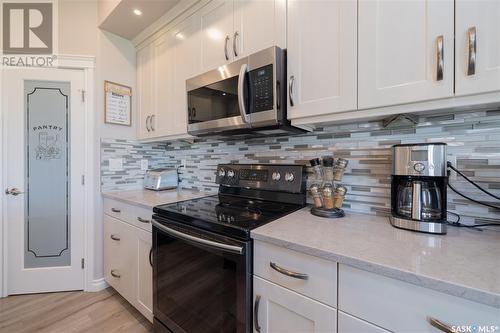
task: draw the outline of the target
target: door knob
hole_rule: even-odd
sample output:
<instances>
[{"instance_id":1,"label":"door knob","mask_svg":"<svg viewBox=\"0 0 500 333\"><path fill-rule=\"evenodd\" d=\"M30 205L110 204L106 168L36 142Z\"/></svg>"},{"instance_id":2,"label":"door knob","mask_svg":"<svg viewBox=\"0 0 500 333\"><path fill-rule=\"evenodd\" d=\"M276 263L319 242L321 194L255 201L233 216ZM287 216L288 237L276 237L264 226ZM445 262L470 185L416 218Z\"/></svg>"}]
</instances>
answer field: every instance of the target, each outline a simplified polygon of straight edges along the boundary
<instances>
[{"instance_id":1,"label":"door knob","mask_svg":"<svg viewBox=\"0 0 500 333\"><path fill-rule=\"evenodd\" d=\"M8 187L5 191L6 194L9 195L17 196L18 195L23 193L25 193L16 188L8 189Z\"/></svg>"}]
</instances>

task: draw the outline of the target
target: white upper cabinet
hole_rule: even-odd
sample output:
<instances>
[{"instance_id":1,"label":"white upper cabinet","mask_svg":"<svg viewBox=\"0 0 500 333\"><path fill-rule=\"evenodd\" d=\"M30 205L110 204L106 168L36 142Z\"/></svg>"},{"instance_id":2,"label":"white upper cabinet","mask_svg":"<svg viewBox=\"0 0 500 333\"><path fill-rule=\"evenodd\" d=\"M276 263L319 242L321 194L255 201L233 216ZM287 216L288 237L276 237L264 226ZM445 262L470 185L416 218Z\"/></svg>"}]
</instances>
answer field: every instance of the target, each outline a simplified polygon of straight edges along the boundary
<instances>
[{"instance_id":1,"label":"white upper cabinet","mask_svg":"<svg viewBox=\"0 0 500 333\"><path fill-rule=\"evenodd\" d=\"M154 51L155 49L154 58L155 67L154 70L154 112L151 117L150 122L150 129L153 137L172 135L173 120L176 111L173 106L174 92L174 69L175 65L174 60L174 55L173 38L168 34L166 34L155 41Z\"/></svg>"},{"instance_id":2,"label":"white upper cabinet","mask_svg":"<svg viewBox=\"0 0 500 333\"><path fill-rule=\"evenodd\" d=\"M357 30L357 1L353 0L337 1L316 1L288 0L288 90L289 94L288 103L288 119L294 119L345 111L356 110Z\"/></svg>"},{"instance_id":3,"label":"white upper cabinet","mask_svg":"<svg viewBox=\"0 0 500 333\"><path fill-rule=\"evenodd\" d=\"M186 133L187 127L187 104L186 81L187 79L196 75L201 71L201 23L199 14L194 14L176 27L173 34L175 41L174 94L173 108L175 111L172 115L171 121L173 122L171 132L175 135L181 135Z\"/></svg>"},{"instance_id":4,"label":"white upper cabinet","mask_svg":"<svg viewBox=\"0 0 500 333\"><path fill-rule=\"evenodd\" d=\"M359 84L358 97L358 107L362 109L443 98L453 96L454 52L454 0L428 0L398 1L376 0L359 0L358 69ZM478 7L483 5L474 4Z\"/></svg>"},{"instance_id":5,"label":"white upper cabinet","mask_svg":"<svg viewBox=\"0 0 500 333\"><path fill-rule=\"evenodd\" d=\"M202 34L202 47L201 51L202 57L202 70L207 71L224 64L232 59L231 43L233 32L233 0L214 0L200 10L200 14Z\"/></svg>"},{"instance_id":6,"label":"white upper cabinet","mask_svg":"<svg viewBox=\"0 0 500 333\"><path fill-rule=\"evenodd\" d=\"M234 31L232 37L232 43L231 50L235 58L246 56L275 45L286 49L286 0L234 0Z\"/></svg>"},{"instance_id":7,"label":"white upper cabinet","mask_svg":"<svg viewBox=\"0 0 500 333\"><path fill-rule=\"evenodd\" d=\"M286 0L213 0L199 11L202 35L201 39L202 47L201 53L202 57L202 72L210 70L242 57L246 56L272 46L276 45L282 48L286 48Z\"/></svg>"},{"instance_id":8,"label":"white upper cabinet","mask_svg":"<svg viewBox=\"0 0 500 333\"><path fill-rule=\"evenodd\" d=\"M139 139L148 138L151 134L150 121L154 112L154 50L154 45L149 45L137 51L137 85L138 89L137 106L138 110L137 115L137 135Z\"/></svg>"},{"instance_id":9,"label":"white upper cabinet","mask_svg":"<svg viewBox=\"0 0 500 333\"><path fill-rule=\"evenodd\" d=\"M500 90L500 1L496 0L473 1L469 0L456 0L456 64L455 83L456 95L465 95Z\"/></svg>"}]
</instances>

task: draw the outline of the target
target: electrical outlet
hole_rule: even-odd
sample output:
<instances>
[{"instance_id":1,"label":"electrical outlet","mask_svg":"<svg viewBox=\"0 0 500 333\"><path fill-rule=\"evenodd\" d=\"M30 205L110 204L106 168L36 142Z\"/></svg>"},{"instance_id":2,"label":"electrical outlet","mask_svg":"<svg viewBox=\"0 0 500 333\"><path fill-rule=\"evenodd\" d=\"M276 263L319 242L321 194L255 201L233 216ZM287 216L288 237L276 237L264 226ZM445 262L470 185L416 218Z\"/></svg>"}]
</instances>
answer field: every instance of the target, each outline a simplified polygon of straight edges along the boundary
<instances>
[{"instance_id":1,"label":"electrical outlet","mask_svg":"<svg viewBox=\"0 0 500 333\"><path fill-rule=\"evenodd\" d=\"M456 169L457 167L457 161L456 156L448 156L447 158L448 162L450 162ZM454 181L457 179L456 175L457 177L456 171L455 173L452 169L450 173L449 180L450 181ZM450 169L447 168L447 170L451 170Z\"/></svg>"},{"instance_id":2,"label":"electrical outlet","mask_svg":"<svg viewBox=\"0 0 500 333\"><path fill-rule=\"evenodd\" d=\"M149 161L145 159L141 159L140 163L141 167L141 171L145 171L148 170L149 166Z\"/></svg>"},{"instance_id":3,"label":"electrical outlet","mask_svg":"<svg viewBox=\"0 0 500 333\"><path fill-rule=\"evenodd\" d=\"M117 158L115 159L109 159L109 171L122 171L123 169L123 159L121 158Z\"/></svg>"}]
</instances>

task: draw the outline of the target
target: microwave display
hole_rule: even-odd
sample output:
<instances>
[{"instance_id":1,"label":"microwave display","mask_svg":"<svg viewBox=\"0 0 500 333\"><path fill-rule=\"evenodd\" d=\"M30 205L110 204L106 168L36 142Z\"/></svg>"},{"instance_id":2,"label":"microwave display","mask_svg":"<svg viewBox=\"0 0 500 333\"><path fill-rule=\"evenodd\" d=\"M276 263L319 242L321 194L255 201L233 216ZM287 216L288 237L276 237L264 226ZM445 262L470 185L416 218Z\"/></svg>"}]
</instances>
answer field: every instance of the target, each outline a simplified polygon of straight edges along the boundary
<instances>
[{"instance_id":1,"label":"microwave display","mask_svg":"<svg viewBox=\"0 0 500 333\"><path fill-rule=\"evenodd\" d=\"M273 91L274 93L273 84L273 65L268 65L263 67L253 70L249 72L250 84L250 92L251 96L250 103L251 103L250 108L252 113L257 112L265 111L273 109L273 97L274 99Z\"/></svg>"}]
</instances>

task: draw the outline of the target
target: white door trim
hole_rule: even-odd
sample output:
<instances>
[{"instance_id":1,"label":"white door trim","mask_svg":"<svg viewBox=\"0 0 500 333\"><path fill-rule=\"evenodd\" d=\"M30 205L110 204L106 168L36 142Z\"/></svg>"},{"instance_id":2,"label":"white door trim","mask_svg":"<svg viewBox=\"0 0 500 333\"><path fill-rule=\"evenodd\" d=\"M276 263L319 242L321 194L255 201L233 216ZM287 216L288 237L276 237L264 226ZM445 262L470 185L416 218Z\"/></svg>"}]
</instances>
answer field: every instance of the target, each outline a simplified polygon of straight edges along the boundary
<instances>
[{"instance_id":1,"label":"white door trim","mask_svg":"<svg viewBox=\"0 0 500 333\"><path fill-rule=\"evenodd\" d=\"M98 186L95 182L95 173L96 169L94 155L94 150L97 149L95 126L95 115L96 106L94 98L94 85L95 57L91 56L75 55L57 55L58 61L58 68L70 69L83 71L85 79L85 125L85 169L84 173L85 181L84 194L85 198L84 235L84 258L85 262L84 273L84 291L98 291L106 286L99 280L94 281L94 264L95 246L94 242L95 226L95 216L94 209ZM0 297L7 297L7 278L8 274L7 259L7 235L5 226L6 220L6 212L3 191L5 187L5 177L3 171L0 174L1 193L0 198L0 238L1 242L0 251ZM6 140L4 127L5 125L3 121L4 117L2 108L0 108L0 153L2 170L6 169L5 150ZM3 69L0 67L0 95L3 94Z\"/></svg>"}]
</instances>

